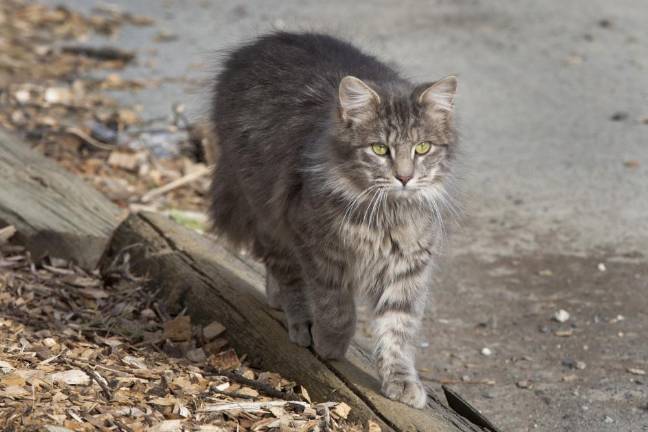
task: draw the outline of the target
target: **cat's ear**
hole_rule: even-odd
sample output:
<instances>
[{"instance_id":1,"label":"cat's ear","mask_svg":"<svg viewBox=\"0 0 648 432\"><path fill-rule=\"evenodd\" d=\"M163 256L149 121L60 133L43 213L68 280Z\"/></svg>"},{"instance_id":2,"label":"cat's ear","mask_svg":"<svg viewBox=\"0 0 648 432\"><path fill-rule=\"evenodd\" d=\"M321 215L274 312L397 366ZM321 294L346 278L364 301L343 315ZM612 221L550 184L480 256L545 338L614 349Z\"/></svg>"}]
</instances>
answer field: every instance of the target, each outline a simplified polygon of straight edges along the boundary
<instances>
[{"instance_id":1,"label":"cat's ear","mask_svg":"<svg viewBox=\"0 0 648 432\"><path fill-rule=\"evenodd\" d=\"M378 94L365 83L361 80L352 76L345 76L341 81L339 85L339 95L340 115L344 121L358 123L371 119L376 114L376 110L380 102L380 98Z\"/></svg>"},{"instance_id":2,"label":"cat's ear","mask_svg":"<svg viewBox=\"0 0 648 432\"><path fill-rule=\"evenodd\" d=\"M457 86L457 78L454 76L449 76L430 85L422 91L418 97L418 102L425 107L426 113L434 117L439 117L448 113L452 113L454 109L454 102Z\"/></svg>"}]
</instances>

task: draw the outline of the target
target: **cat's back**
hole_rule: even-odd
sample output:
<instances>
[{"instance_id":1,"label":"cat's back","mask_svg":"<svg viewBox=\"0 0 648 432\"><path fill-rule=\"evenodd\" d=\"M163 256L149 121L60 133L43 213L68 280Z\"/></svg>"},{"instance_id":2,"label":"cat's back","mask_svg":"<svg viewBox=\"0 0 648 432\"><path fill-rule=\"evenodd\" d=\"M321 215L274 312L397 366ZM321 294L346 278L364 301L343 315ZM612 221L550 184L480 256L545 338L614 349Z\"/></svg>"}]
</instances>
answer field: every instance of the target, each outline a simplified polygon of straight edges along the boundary
<instances>
[{"instance_id":1,"label":"cat's back","mask_svg":"<svg viewBox=\"0 0 648 432\"><path fill-rule=\"evenodd\" d=\"M230 53L217 80L215 95L216 115L227 115L227 111L241 109L256 110L268 107L267 114L286 114L292 111L298 111L303 115L321 115L317 108L328 109L335 100L340 79L346 75L353 75L361 79L380 81L396 79L397 75L392 69L347 42L326 34L316 33L299 33L277 32L262 36Z\"/></svg>"}]
</instances>

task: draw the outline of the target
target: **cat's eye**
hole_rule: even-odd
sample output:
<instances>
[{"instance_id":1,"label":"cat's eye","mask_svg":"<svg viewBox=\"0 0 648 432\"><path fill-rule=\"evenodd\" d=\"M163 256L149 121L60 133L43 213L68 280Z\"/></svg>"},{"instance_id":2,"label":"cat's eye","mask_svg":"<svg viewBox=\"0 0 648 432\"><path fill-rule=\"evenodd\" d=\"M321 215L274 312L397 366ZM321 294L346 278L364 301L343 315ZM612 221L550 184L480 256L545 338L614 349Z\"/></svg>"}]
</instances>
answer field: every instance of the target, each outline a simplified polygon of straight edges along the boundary
<instances>
[{"instance_id":1,"label":"cat's eye","mask_svg":"<svg viewBox=\"0 0 648 432\"><path fill-rule=\"evenodd\" d=\"M389 151L387 146L383 144L379 143L375 143L370 146L375 154L382 156L386 155Z\"/></svg>"},{"instance_id":2,"label":"cat's eye","mask_svg":"<svg viewBox=\"0 0 648 432\"><path fill-rule=\"evenodd\" d=\"M429 152L431 148L431 143L426 141L416 144L415 149L415 153L418 155L423 155Z\"/></svg>"}]
</instances>

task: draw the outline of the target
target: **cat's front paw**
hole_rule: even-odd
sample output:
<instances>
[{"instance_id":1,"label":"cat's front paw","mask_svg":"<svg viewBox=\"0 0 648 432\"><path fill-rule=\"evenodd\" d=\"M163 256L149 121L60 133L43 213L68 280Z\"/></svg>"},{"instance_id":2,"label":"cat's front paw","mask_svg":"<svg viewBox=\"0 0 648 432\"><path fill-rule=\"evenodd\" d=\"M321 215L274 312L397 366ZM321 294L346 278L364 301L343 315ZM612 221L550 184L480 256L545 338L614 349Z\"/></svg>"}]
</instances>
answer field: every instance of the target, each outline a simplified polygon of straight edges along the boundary
<instances>
[{"instance_id":1,"label":"cat's front paw","mask_svg":"<svg viewBox=\"0 0 648 432\"><path fill-rule=\"evenodd\" d=\"M310 323L306 322L300 323L293 323L288 326L289 333L289 337L290 341L298 345L303 347L307 347L311 345Z\"/></svg>"},{"instance_id":2,"label":"cat's front paw","mask_svg":"<svg viewBox=\"0 0 648 432\"><path fill-rule=\"evenodd\" d=\"M397 379L387 379L383 382L382 389L382 393L390 399L399 401L416 408L421 409L425 407L427 402L427 392L418 378L414 377L415 378Z\"/></svg>"}]
</instances>

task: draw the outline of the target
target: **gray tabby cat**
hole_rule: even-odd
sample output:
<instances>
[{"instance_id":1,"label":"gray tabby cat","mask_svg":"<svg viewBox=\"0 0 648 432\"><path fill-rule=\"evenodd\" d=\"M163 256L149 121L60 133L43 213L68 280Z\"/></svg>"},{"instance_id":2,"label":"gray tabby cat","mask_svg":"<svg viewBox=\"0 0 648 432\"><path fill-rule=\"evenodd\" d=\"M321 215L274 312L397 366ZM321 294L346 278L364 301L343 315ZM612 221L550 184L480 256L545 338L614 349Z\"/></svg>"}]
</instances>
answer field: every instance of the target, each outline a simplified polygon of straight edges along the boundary
<instances>
[{"instance_id":1,"label":"gray tabby cat","mask_svg":"<svg viewBox=\"0 0 648 432\"><path fill-rule=\"evenodd\" d=\"M354 333L356 318L354 295L361 294L371 303L377 345L375 355L384 395L421 409L428 399L415 368L415 341L428 295L437 247L443 233L442 217L449 201L445 186L450 178L457 138L452 123L456 79L452 76L433 83L415 85L400 77L394 70L343 41L323 34L274 33L260 38L230 53L215 86L212 114L220 151L211 191L211 214L215 229L240 246L248 247L267 267L267 295L271 305L285 310L290 340L304 347L310 346L325 359L343 358Z\"/></svg>"}]
</instances>

